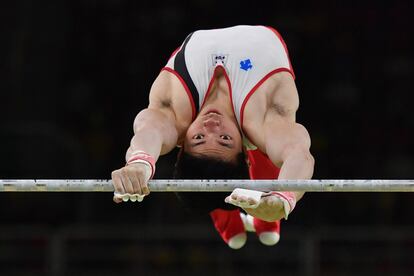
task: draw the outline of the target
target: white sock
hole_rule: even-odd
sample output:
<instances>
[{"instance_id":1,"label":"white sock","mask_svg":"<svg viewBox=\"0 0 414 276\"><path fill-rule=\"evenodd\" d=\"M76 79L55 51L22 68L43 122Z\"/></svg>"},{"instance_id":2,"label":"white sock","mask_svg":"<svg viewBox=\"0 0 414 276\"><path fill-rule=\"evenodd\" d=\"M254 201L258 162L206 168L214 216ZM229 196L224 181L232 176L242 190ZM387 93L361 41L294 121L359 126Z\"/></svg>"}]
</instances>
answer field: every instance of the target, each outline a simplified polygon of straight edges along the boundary
<instances>
[{"instance_id":1,"label":"white sock","mask_svg":"<svg viewBox=\"0 0 414 276\"><path fill-rule=\"evenodd\" d=\"M277 232L262 232L259 236L259 240L265 245L271 246L274 245L279 242L280 236Z\"/></svg>"},{"instance_id":2,"label":"white sock","mask_svg":"<svg viewBox=\"0 0 414 276\"><path fill-rule=\"evenodd\" d=\"M239 234L238 234L229 239L228 244L229 247L233 249L239 249L245 245L247 238L247 237L246 233L241 233Z\"/></svg>"},{"instance_id":3,"label":"white sock","mask_svg":"<svg viewBox=\"0 0 414 276\"><path fill-rule=\"evenodd\" d=\"M243 222L244 226L246 230L247 231L251 232L255 232L254 224L253 221L253 217L251 215L245 214L241 212L240 211L240 215Z\"/></svg>"}]
</instances>

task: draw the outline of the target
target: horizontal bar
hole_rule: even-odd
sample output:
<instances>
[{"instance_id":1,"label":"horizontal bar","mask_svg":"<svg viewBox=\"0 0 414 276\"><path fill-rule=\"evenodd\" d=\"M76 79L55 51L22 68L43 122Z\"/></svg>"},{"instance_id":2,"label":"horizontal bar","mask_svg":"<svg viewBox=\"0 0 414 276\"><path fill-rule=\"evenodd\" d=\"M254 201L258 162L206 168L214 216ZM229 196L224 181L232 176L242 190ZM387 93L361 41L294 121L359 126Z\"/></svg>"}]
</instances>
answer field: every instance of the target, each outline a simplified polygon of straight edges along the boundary
<instances>
[{"instance_id":1,"label":"horizontal bar","mask_svg":"<svg viewBox=\"0 0 414 276\"><path fill-rule=\"evenodd\" d=\"M170 180L163 180L158 179L149 181L148 186L152 192L230 192L237 188L242 188L265 191L296 191L319 192L414 192L414 180L380 180L376 179L366 180L361 180L357 179L351 180L344 179L332 180L230 180L182 180L178 179ZM0 179L0 192L113 192L112 180L74 179L43 179L39 180L33 179Z\"/></svg>"}]
</instances>

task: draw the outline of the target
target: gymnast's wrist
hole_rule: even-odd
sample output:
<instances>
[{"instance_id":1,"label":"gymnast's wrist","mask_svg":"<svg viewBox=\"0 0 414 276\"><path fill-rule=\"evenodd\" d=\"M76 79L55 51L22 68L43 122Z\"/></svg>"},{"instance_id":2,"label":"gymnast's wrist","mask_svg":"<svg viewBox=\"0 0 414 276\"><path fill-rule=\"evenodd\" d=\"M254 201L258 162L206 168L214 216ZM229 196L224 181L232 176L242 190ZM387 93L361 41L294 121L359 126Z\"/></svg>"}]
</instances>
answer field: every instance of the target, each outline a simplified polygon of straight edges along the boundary
<instances>
[{"instance_id":1,"label":"gymnast's wrist","mask_svg":"<svg viewBox=\"0 0 414 276\"><path fill-rule=\"evenodd\" d=\"M296 194L293 192L284 192L272 191L271 194L279 198L283 203L285 219L287 219L289 214L293 211L296 205L297 201Z\"/></svg>"},{"instance_id":2,"label":"gymnast's wrist","mask_svg":"<svg viewBox=\"0 0 414 276\"><path fill-rule=\"evenodd\" d=\"M155 158L153 157L149 154L143 151L139 150L135 151L133 151L127 161L126 166L137 163L140 163L146 165L150 171L149 178L150 179L152 179L155 173L155 167L156 169L155 162Z\"/></svg>"}]
</instances>

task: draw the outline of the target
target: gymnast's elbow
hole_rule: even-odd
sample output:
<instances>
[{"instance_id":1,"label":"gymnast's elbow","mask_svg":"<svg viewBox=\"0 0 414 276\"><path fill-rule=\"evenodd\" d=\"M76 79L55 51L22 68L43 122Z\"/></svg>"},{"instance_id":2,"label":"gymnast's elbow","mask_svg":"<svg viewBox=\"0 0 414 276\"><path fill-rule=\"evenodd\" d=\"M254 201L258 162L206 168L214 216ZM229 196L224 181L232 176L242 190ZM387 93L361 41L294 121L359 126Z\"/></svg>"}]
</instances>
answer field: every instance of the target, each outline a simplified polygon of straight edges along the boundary
<instances>
[{"instance_id":1,"label":"gymnast's elbow","mask_svg":"<svg viewBox=\"0 0 414 276\"><path fill-rule=\"evenodd\" d=\"M313 167L314 169L315 164L315 160L313 156L310 151L310 149L307 143L302 143L298 142L296 143L290 144L286 146L283 153L284 159L283 161L285 162L288 160L293 161L296 163L301 164L302 167L308 168L308 170L312 172L311 174L306 177L307 178L311 178L313 173Z\"/></svg>"},{"instance_id":2,"label":"gymnast's elbow","mask_svg":"<svg viewBox=\"0 0 414 276\"><path fill-rule=\"evenodd\" d=\"M133 125L134 132L138 132L144 130L146 131L153 130L159 131L165 133L176 134L175 121L175 117L169 112L159 110L155 109L150 109L148 108L141 111L135 118Z\"/></svg>"}]
</instances>

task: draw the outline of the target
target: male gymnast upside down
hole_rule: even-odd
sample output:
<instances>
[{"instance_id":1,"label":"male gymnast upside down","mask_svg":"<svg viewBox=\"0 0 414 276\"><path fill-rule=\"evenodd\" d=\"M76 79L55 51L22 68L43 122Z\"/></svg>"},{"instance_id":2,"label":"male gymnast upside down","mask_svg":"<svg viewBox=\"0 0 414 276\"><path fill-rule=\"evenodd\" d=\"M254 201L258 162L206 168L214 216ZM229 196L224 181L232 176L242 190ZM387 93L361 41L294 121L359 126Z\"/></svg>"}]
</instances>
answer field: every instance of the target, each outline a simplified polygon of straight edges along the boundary
<instances>
[{"instance_id":1,"label":"male gymnast upside down","mask_svg":"<svg viewBox=\"0 0 414 276\"><path fill-rule=\"evenodd\" d=\"M160 155L168 153L177 146L181 148L177 157L174 178L181 179L309 179L313 176L314 160L310 152L310 137L305 127L295 122L299 101L294 75L285 43L277 31L271 27L242 25L228 28L196 31L188 35L184 42L173 54L152 85L149 96L149 106L138 113L134 121L134 135L126 154L126 166L111 172L115 190L114 202L142 200L150 192L146 182L154 175L156 162ZM177 193L178 197L193 210L210 214L216 228L225 242L233 249L241 248L246 242L246 231L255 231L261 242L267 245L274 245L279 241L280 219L287 218L304 192L285 192L271 191L253 196L247 191L238 189L228 196L218 193Z\"/></svg>"}]
</instances>

